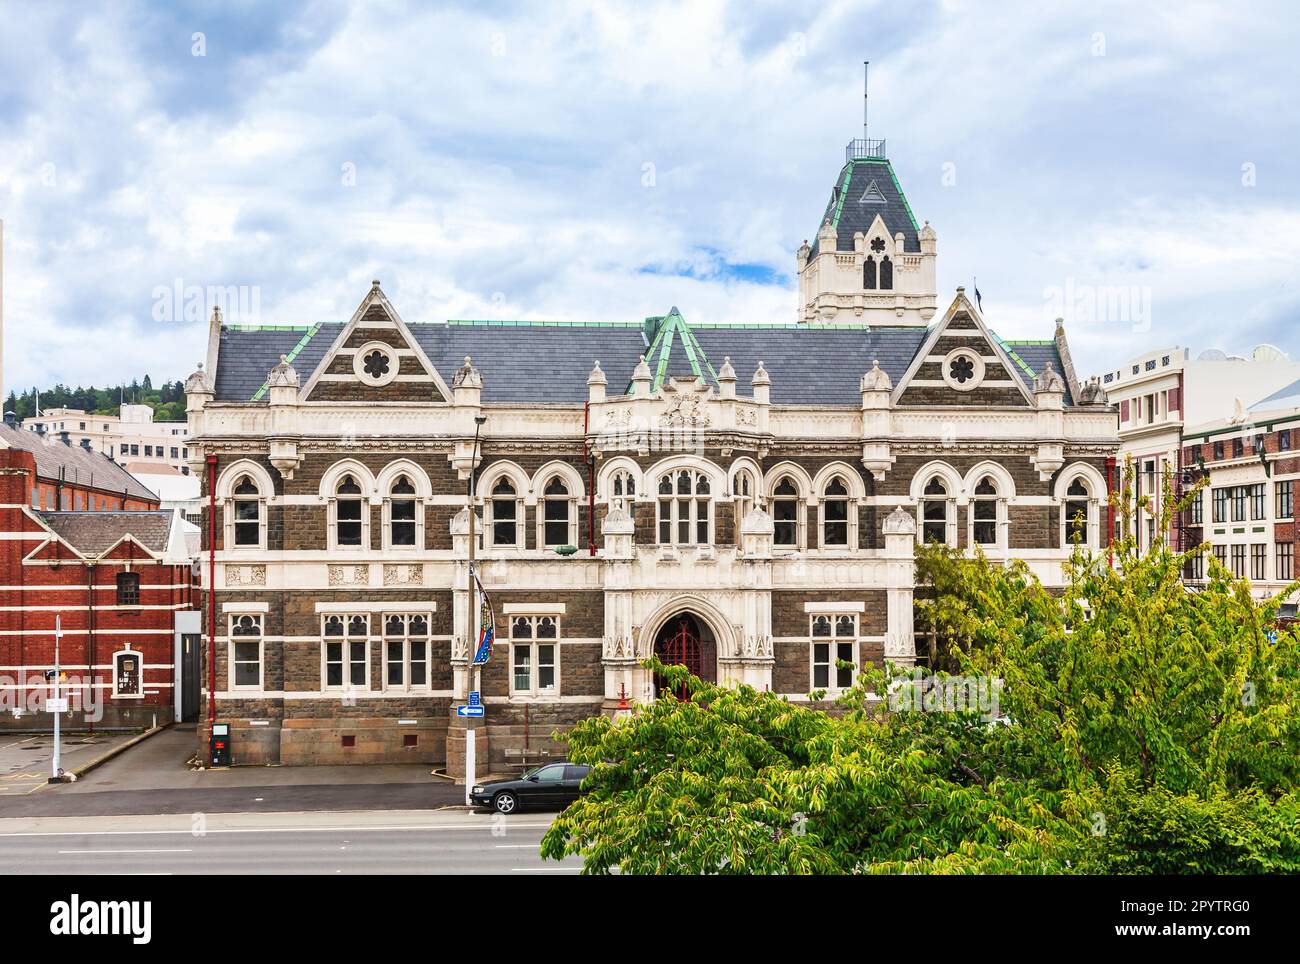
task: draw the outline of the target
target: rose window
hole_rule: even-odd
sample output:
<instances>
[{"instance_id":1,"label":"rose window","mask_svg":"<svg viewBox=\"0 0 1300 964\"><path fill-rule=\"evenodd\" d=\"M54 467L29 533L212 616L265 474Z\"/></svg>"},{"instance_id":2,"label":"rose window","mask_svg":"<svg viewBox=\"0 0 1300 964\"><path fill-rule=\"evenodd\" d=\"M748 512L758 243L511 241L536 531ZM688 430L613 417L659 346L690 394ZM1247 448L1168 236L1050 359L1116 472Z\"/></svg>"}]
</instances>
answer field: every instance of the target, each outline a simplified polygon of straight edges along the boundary
<instances>
[{"instance_id":1,"label":"rose window","mask_svg":"<svg viewBox=\"0 0 1300 964\"><path fill-rule=\"evenodd\" d=\"M975 376L975 369L974 364L968 356L962 355L952 360L950 364L950 373L952 378L960 384L964 384Z\"/></svg>"},{"instance_id":2,"label":"rose window","mask_svg":"<svg viewBox=\"0 0 1300 964\"><path fill-rule=\"evenodd\" d=\"M389 357L383 352L377 349L365 355L363 359L363 370L373 379L378 380L388 373L390 365Z\"/></svg>"}]
</instances>

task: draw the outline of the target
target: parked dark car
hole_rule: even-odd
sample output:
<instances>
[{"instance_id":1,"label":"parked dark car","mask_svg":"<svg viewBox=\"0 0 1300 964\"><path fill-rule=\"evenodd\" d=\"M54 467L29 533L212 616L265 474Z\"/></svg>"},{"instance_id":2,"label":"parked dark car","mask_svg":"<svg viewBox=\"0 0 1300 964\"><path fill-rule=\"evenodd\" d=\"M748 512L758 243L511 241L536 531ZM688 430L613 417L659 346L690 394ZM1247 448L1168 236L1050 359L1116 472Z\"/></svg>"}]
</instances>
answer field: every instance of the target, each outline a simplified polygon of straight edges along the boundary
<instances>
[{"instance_id":1,"label":"parked dark car","mask_svg":"<svg viewBox=\"0 0 1300 964\"><path fill-rule=\"evenodd\" d=\"M479 806L490 807L498 812L508 814L524 808L549 809L562 809L580 796L580 784L590 771L590 766L556 762L533 769L518 779L492 782L473 786L470 796L472 801Z\"/></svg>"}]
</instances>

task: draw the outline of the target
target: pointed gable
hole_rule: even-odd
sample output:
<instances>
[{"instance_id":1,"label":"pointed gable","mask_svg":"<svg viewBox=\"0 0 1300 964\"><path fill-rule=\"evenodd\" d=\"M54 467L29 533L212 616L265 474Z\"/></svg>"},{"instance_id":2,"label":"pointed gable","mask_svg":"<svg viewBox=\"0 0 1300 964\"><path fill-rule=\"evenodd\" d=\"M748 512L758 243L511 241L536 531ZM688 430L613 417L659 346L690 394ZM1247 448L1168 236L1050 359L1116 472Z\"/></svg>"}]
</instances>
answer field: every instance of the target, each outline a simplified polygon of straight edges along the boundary
<instances>
[{"instance_id":1,"label":"pointed gable","mask_svg":"<svg viewBox=\"0 0 1300 964\"><path fill-rule=\"evenodd\" d=\"M979 406L984 407L1035 406L1036 402L1027 384L1017 371L1018 363L1010 357L1000 341L988 330L976 309L966 297L963 288L958 288L957 295L939 323L932 328L902 378L897 382L893 396L894 404L906 406Z\"/></svg>"},{"instance_id":2,"label":"pointed gable","mask_svg":"<svg viewBox=\"0 0 1300 964\"><path fill-rule=\"evenodd\" d=\"M350 401L367 402L448 403L451 397L449 387L375 281L350 321L343 327L302 390L302 398L307 401Z\"/></svg>"},{"instance_id":3,"label":"pointed gable","mask_svg":"<svg viewBox=\"0 0 1300 964\"><path fill-rule=\"evenodd\" d=\"M649 342L644 354L653 374L651 390L655 391L669 383L673 376L694 377L717 388L717 374L700 342L675 305L666 316L646 318L645 338Z\"/></svg>"}]
</instances>

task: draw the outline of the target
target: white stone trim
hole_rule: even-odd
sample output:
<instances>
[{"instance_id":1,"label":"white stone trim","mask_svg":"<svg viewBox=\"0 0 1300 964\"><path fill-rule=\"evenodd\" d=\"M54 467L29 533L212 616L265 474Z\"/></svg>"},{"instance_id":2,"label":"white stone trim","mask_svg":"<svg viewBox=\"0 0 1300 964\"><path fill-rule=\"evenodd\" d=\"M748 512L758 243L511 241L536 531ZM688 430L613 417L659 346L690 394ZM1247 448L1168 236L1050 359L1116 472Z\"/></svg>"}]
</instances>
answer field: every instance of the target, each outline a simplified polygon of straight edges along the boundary
<instances>
[{"instance_id":1,"label":"white stone trim","mask_svg":"<svg viewBox=\"0 0 1300 964\"><path fill-rule=\"evenodd\" d=\"M519 604L507 604L502 607L502 613L507 616L514 615L565 615L567 611L567 603L537 603L527 604L521 603Z\"/></svg>"},{"instance_id":2,"label":"white stone trim","mask_svg":"<svg viewBox=\"0 0 1300 964\"><path fill-rule=\"evenodd\" d=\"M804 613L809 614L856 613L864 613L866 608L865 601L846 601L842 602L804 602ZM803 637L794 637L797 642Z\"/></svg>"},{"instance_id":3,"label":"white stone trim","mask_svg":"<svg viewBox=\"0 0 1300 964\"><path fill-rule=\"evenodd\" d=\"M262 613L264 614L269 612L269 602L247 601L228 601L222 603L222 609L223 613L236 613L240 614L247 613Z\"/></svg>"}]
</instances>

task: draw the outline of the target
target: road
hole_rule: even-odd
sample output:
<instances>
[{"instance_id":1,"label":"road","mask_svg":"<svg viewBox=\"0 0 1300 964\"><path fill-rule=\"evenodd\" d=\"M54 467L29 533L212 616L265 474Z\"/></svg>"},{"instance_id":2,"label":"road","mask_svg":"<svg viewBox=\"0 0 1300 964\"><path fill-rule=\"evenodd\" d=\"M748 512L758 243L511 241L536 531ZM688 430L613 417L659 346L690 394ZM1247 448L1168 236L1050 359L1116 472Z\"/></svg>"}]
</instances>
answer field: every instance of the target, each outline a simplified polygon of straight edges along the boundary
<instances>
[{"instance_id":1,"label":"road","mask_svg":"<svg viewBox=\"0 0 1300 964\"><path fill-rule=\"evenodd\" d=\"M540 859L537 847L553 816L549 814L522 814L508 819L489 814L421 810L415 811L315 812L260 814L202 814L193 816L148 816L0 819L0 874L501 874L506 875L577 874L582 866L576 857L560 863Z\"/></svg>"}]
</instances>

